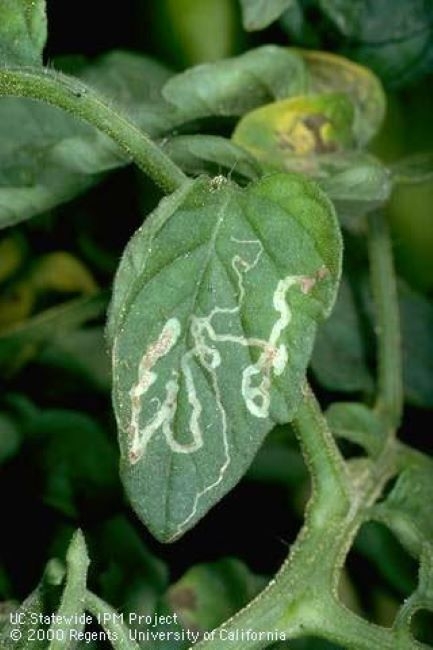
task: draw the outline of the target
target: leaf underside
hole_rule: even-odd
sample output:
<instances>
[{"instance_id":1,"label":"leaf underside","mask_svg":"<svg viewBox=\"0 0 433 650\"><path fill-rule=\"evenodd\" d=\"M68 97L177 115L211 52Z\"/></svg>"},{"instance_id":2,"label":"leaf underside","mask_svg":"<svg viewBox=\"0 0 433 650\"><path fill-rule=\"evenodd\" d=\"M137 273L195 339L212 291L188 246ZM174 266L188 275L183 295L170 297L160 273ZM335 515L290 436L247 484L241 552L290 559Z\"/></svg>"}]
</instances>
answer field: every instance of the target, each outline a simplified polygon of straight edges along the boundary
<instances>
[{"instance_id":1,"label":"leaf underside","mask_svg":"<svg viewBox=\"0 0 433 650\"><path fill-rule=\"evenodd\" d=\"M242 190L222 177L195 180L163 201L128 244L117 275L107 331L113 346L113 389L121 452L121 469L124 485L135 510L156 536L163 541L172 541L194 525L244 474L266 434L275 424L290 421L301 397L301 386L313 344L317 320L328 314L333 304L340 271L341 242L332 206L316 185L297 176L273 174Z\"/></svg>"}]
</instances>

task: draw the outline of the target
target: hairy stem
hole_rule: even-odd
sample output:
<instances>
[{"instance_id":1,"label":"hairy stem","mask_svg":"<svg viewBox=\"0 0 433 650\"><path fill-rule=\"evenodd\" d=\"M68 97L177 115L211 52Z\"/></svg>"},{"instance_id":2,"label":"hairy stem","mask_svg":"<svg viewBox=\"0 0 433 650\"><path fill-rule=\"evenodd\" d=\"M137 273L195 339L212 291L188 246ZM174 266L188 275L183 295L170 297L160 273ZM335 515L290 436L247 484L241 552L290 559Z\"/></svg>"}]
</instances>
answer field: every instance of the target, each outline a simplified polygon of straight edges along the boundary
<instances>
[{"instance_id":1,"label":"hairy stem","mask_svg":"<svg viewBox=\"0 0 433 650\"><path fill-rule=\"evenodd\" d=\"M302 451L312 479L312 500L316 514L323 513L329 517L329 504L334 503L340 507L347 508L349 503L349 479L344 461L336 444L320 407L309 385L306 383L303 390L304 395L293 424L301 445Z\"/></svg>"},{"instance_id":2,"label":"hairy stem","mask_svg":"<svg viewBox=\"0 0 433 650\"><path fill-rule=\"evenodd\" d=\"M376 407L388 428L393 431L399 426L402 414L403 402L401 344L400 324L396 282L390 236L388 225L383 214L379 212L372 212L368 218L369 234L368 238L372 288L377 321L378 355L378 394Z\"/></svg>"},{"instance_id":3,"label":"hairy stem","mask_svg":"<svg viewBox=\"0 0 433 650\"><path fill-rule=\"evenodd\" d=\"M397 472L398 458L396 440L389 439L378 458L363 472L362 483L350 482L345 463L332 437L320 408L310 388L306 385L303 401L297 413L295 424L305 458L312 475L313 490L306 512L306 519L286 561L270 584L255 600L216 630L199 646L208 650L223 650L229 641L232 649L267 647L272 640L291 639L307 635L321 637L355 650L368 650L375 648L394 650L398 640L395 631L371 624L347 609L338 600L337 594L342 568L347 554L360 527L367 516L370 508L380 495L386 482ZM423 647L415 642L407 644L407 650Z\"/></svg>"},{"instance_id":4,"label":"hairy stem","mask_svg":"<svg viewBox=\"0 0 433 650\"><path fill-rule=\"evenodd\" d=\"M48 69L26 68L6 68L0 70L0 96L25 97L42 101L62 109L93 126L116 142L133 162L148 175L167 193L174 191L182 185L187 178L179 167L172 162L152 140L123 115L113 108L95 92L79 80Z\"/></svg>"},{"instance_id":5,"label":"hairy stem","mask_svg":"<svg viewBox=\"0 0 433 650\"><path fill-rule=\"evenodd\" d=\"M62 630L66 621L73 618L77 611L77 603L82 603L82 597L85 592L86 588L87 571L89 562L85 541L80 529L74 535L69 546L66 557L67 570L65 587L61 599L59 608L57 612L57 618L50 629L53 634L53 640L49 643L48 650L62 650L64 647L64 641L63 637L58 638L56 632Z\"/></svg>"},{"instance_id":6,"label":"hairy stem","mask_svg":"<svg viewBox=\"0 0 433 650\"><path fill-rule=\"evenodd\" d=\"M84 605L85 610L89 612L110 636L110 643L115 650L138 650L139 646L136 643L130 636L129 630L120 617L119 613L104 601L88 590L86 593Z\"/></svg>"}]
</instances>

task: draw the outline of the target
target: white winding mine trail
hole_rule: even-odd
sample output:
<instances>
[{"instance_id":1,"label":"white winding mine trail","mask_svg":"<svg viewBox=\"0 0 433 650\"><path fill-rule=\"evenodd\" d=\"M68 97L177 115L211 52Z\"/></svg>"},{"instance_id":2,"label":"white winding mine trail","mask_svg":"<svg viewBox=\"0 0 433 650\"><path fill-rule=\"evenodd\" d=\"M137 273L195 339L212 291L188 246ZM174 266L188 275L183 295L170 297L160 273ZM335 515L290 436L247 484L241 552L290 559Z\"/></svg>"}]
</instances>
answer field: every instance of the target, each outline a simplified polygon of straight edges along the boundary
<instances>
[{"instance_id":1,"label":"white winding mine trail","mask_svg":"<svg viewBox=\"0 0 433 650\"><path fill-rule=\"evenodd\" d=\"M199 450L204 444L201 401L197 392L192 368L194 363L202 367L209 378L220 419L224 459L216 478L196 494L190 514L179 525L173 537L177 537L195 515L201 498L220 484L230 463L227 416L222 400L217 370L223 364L219 349L223 343L261 349L259 359L243 369L240 381L240 391L246 407L252 416L259 418L268 418L270 404L272 375L280 376L288 364L288 352L285 344L279 341L291 322L292 314L286 299L287 292L294 286L298 286L303 293L308 293L314 285L317 277L291 275L279 280L272 297L272 303L277 316L267 340L253 337L236 336L228 333L217 332L213 323L215 315L239 313L245 295L244 276L257 266L264 250L259 240L241 240L231 237L232 241L240 245L242 251L252 251L252 258L249 262L247 253L233 255L231 265L236 275L238 291L237 304L232 308L215 306L207 316L191 315L188 333L194 344L181 357L179 370L172 369L170 378L160 390L164 397L146 400L146 395L151 387L158 381L157 363L172 351L181 336L181 324L177 318L171 318L165 323L159 336L145 351L139 365L137 382L129 392L131 403L131 418L129 428L129 462L134 464L144 457L149 443L157 431L161 430L172 453L191 454ZM190 440L184 444L177 441L173 427L178 401L180 372L183 377L190 409L189 428ZM156 402L156 413L144 424L142 414L149 411L149 404Z\"/></svg>"}]
</instances>

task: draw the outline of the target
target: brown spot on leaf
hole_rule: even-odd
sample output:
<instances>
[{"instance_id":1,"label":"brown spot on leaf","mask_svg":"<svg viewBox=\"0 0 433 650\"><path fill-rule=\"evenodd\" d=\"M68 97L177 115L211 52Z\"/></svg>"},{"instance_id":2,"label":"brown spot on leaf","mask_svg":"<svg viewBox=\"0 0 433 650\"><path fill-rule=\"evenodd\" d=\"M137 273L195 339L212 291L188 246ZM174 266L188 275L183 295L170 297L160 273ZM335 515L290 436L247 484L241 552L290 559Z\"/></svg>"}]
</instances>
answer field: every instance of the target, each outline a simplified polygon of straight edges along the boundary
<instances>
[{"instance_id":1,"label":"brown spot on leaf","mask_svg":"<svg viewBox=\"0 0 433 650\"><path fill-rule=\"evenodd\" d=\"M300 284L301 290L303 294L308 294L314 286L316 282L316 278L314 277L310 277L306 276L302 278L301 277Z\"/></svg>"},{"instance_id":2,"label":"brown spot on leaf","mask_svg":"<svg viewBox=\"0 0 433 650\"><path fill-rule=\"evenodd\" d=\"M302 119L303 123L309 130L312 134L315 140L315 151L318 153L329 153L334 151L338 148L334 142L324 142L322 135L322 127L331 123L328 118L321 114L311 114Z\"/></svg>"},{"instance_id":3,"label":"brown spot on leaf","mask_svg":"<svg viewBox=\"0 0 433 650\"><path fill-rule=\"evenodd\" d=\"M317 281L324 279L329 273L329 270L325 266L321 266L312 277L308 276L303 276L299 282L302 294L308 294L312 289L315 285Z\"/></svg>"},{"instance_id":4,"label":"brown spot on leaf","mask_svg":"<svg viewBox=\"0 0 433 650\"><path fill-rule=\"evenodd\" d=\"M319 268L317 272L317 276L318 280L322 280L323 279L329 275L329 269L325 266L323 266Z\"/></svg>"},{"instance_id":5,"label":"brown spot on leaf","mask_svg":"<svg viewBox=\"0 0 433 650\"><path fill-rule=\"evenodd\" d=\"M194 612L197 608L197 599L196 594L192 588L188 587L183 587L178 589L171 591L169 595L169 600L170 604L175 611L184 610L186 609Z\"/></svg>"}]
</instances>

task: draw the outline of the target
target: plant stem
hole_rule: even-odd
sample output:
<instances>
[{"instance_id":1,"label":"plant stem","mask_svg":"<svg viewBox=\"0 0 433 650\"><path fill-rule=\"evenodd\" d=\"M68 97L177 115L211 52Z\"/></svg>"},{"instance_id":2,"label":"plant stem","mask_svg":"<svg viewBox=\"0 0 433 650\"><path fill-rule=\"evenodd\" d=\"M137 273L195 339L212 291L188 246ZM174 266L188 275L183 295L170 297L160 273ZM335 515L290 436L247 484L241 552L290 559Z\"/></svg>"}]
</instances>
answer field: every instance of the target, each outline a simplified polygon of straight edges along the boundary
<instances>
[{"instance_id":1,"label":"plant stem","mask_svg":"<svg viewBox=\"0 0 433 650\"><path fill-rule=\"evenodd\" d=\"M319 637L355 650L370 650L375 647L384 650L394 650L398 645L396 631L372 624L350 611L337 600L336 594L341 570L347 553L370 505L378 496L392 472L395 460L386 448L381 457L371 468L363 489L348 512L344 513L336 504L340 499L340 495L329 496L329 517L319 526L310 523L316 521L314 496L310 502L306 521L291 549L288 559L268 586L254 601L215 631L212 636L198 645L203 650L224 650L229 640L232 650L264 648L270 645L266 633L282 634L286 640L307 636ZM423 648L421 644L409 641L404 650L413 650Z\"/></svg>"},{"instance_id":2,"label":"plant stem","mask_svg":"<svg viewBox=\"0 0 433 650\"><path fill-rule=\"evenodd\" d=\"M350 547L372 504L377 500L389 478L395 474L397 465L396 441L390 438L378 458L364 471L362 483L350 483L345 463L333 439L321 410L310 388L305 386L304 398L296 416L295 424L305 458L312 476L313 490L306 512L306 520L290 551L289 557L264 591L253 601L198 646L207 650L223 650L229 640L232 650L267 647L269 643L265 633L278 632L288 639L309 635L324 638L355 650L368 650L375 648L395 650L397 639L394 631L371 624L347 609L338 601L337 594L342 567ZM423 647L414 642L407 645L407 650ZM248 629L251 636L246 637Z\"/></svg>"},{"instance_id":3,"label":"plant stem","mask_svg":"<svg viewBox=\"0 0 433 650\"><path fill-rule=\"evenodd\" d=\"M57 107L90 124L115 141L135 164L147 174L168 194L180 187L187 179L181 169L171 161L153 141L123 115L107 104L105 100L78 79L47 69L19 68L6 68L0 70L0 96L8 96L25 97L42 101Z\"/></svg>"},{"instance_id":4,"label":"plant stem","mask_svg":"<svg viewBox=\"0 0 433 650\"><path fill-rule=\"evenodd\" d=\"M66 581L59 608L57 612L57 618L51 627L51 631L53 634L53 640L49 643L48 650L62 650L65 646L65 641L63 637L58 638L56 632L64 630L65 622L69 619L73 620L74 614L77 614L77 603L81 606L86 589L87 571L89 563L89 559L84 538L81 530L77 530L72 539L67 552L66 559L67 568ZM69 625L66 630L70 630Z\"/></svg>"},{"instance_id":5,"label":"plant stem","mask_svg":"<svg viewBox=\"0 0 433 650\"><path fill-rule=\"evenodd\" d=\"M128 627L123 622L118 612L104 601L88 590L85 597L84 607L110 635L110 643L115 650L139 650L139 646L135 642L130 636Z\"/></svg>"},{"instance_id":6,"label":"plant stem","mask_svg":"<svg viewBox=\"0 0 433 650\"><path fill-rule=\"evenodd\" d=\"M312 479L312 500L315 504L315 510L317 514L322 511L329 517L329 504L338 503L340 507L345 508L349 507L350 497L349 481L344 461L329 429L327 422L317 401L309 385L306 383L303 390L304 396L296 415L293 424L301 445L302 451Z\"/></svg>"},{"instance_id":7,"label":"plant stem","mask_svg":"<svg viewBox=\"0 0 433 650\"><path fill-rule=\"evenodd\" d=\"M403 402L401 343L400 324L396 281L389 229L384 215L378 212L373 212L368 217L369 234L368 238L372 289L377 321L378 355L378 394L376 407L388 427L394 432L401 422Z\"/></svg>"}]
</instances>

